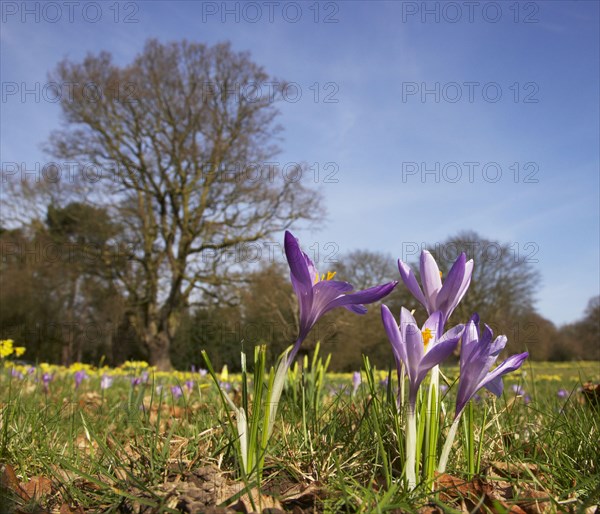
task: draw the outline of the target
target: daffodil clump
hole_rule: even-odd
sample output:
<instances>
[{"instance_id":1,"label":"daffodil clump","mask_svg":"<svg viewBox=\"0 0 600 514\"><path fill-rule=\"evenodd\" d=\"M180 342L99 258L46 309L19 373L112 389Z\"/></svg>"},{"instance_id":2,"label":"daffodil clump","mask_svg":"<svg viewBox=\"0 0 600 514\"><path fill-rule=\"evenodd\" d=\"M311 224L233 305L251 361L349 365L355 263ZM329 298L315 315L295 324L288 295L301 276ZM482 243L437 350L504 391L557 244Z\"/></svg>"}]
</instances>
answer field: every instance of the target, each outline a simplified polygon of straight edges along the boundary
<instances>
[{"instance_id":1,"label":"daffodil clump","mask_svg":"<svg viewBox=\"0 0 600 514\"><path fill-rule=\"evenodd\" d=\"M25 347L15 347L13 339L7 339L5 340L0 340L0 359L4 360L8 357L13 356L16 358L20 357L25 353L26 349Z\"/></svg>"}]
</instances>

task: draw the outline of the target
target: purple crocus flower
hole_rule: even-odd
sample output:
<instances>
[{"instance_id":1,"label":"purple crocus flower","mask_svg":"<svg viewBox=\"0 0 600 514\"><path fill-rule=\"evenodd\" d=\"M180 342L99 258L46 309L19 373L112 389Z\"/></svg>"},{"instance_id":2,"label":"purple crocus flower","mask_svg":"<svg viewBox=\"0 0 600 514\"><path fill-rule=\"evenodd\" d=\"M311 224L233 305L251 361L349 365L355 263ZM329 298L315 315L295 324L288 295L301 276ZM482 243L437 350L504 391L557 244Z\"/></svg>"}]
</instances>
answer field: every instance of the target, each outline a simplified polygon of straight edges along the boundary
<instances>
[{"instance_id":1,"label":"purple crocus flower","mask_svg":"<svg viewBox=\"0 0 600 514\"><path fill-rule=\"evenodd\" d=\"M442 314L436 311L427 319L421 331L410 311L403 307L401 310L399 327L387 306L382 305L381 311L384 328L392 346L399 374L400 376L400 363L404 364L409 381L409 409L414 411L417 393L420 385L430 370L448 357L455 349L464 330L464 325L458 325L440 336L442 329Z\"/></svg>"},{"instance_id":2,"label":"purple crocus flower","mask_svg":"<svg viewBox=\"0 0 600 514\"><path fill-rule=\"evenodd\" d=\"M559 398L563 399L569 396L569 392L566 389L562 388L558 390L557 395Z\"/></svg>"},{"instance_id":3,"label":"purple crocus flower","mask_svg":"<svg viewBox=\"0 0 600 514\"><path fill-rule=\"evenodd\" d=\"M454 421L451 426L444 444L438 466L438 472L442 474L445 470L451 447L456 434L461 415L469 401L478 397L477 393L483 386L497 396L501 395L503 390L502 376L519 368L528 356L527 352L510 356L492 371L489 371L506 344L507 337L502 335L493 340L493 333L490 327L486 325L482 335L479 329L479 316L475 313L467 324L462 339L462 345L460 359L460 373Z\"/></svg>"},{"instance_id":4,"label":"purple crocus flower","mask_svg":"<svg viewBox=\"0 0 600 514\"><path fill-rule=\"evenodd\" d=\"M190 379L185 382L185 386L190 394L193 389L194 389L195 385L195 383L194 381Z\"/></svg>"},{"instance_id":5,"label":"purple crocus flower","mask_svg":"<svg viewBox=\"0 0 600 514\"><path fill-rule=\"evenodd\" d=\"M22 373L14 368L12 368L11 371L11 376L18 379L23 379L24 377L23 373Z\"/></svg>"},{"instance_id":6,"label":"purple crocus flower","mask_svg":"<svg viewBox=\"0 0 600 514\"><path fill-rule=\"evenodd\" d=\"M511 387L512 392L515 393L516 396L522 396L524 393L525 392L522 386L514 384Z\"/></svg>"},{"instance_id":7,"label":"purple crocus flower","mask_svg":"<svg viewBox=\"0 0 600 514\"><path fill-rule=\"evenodd\" d=\"M413 272L409 266L401 260L398 260L398 266L403 281L413 295L425 308L430 315L437 311L442 311L442 326L444 326L450 316L465 294L470 284L473 268L473 259L467 261L464 252L457 258L443 283L438 266L430 252L423 250L420 257L420 273L423 289L422 291Z\"/></svg>"},{"instance_id":8,"label":"purple crocus flower","mask_svg":"<svg viewBox=\"0 0 600 514\"><path fill-rule=\"evenodd\" d=\"M175 386L171 386L171 392L173 396L175 399L179 399L182 395L183 397L183 389L178 385L173 385Z\"/></svg>"},{"instance_id":9,"label":"purple crocus flower","mask_svg":"<svg viewBox=\"0 0 600 514\"><path fill-rule=\"evenodd\" d=\"M102 390L105 390L111 387L114 381L114 377L104 374L103 375L100 382L100 386Z\"/></svg>"},{"instance_id":10,"label":"purple crocus flower","mask_svg":"<svg viewBox=\"0 0 600 514\"><path fill-rule=\"evenodd\" d=\"M42 376L42 381L45 393L46 392L47 393L49 389L49 385L52 380L53 380L54 376L55 375L48 373L50 372L44 372Z\"/></svg>"},{"instance_id":11,"label":"purple crocus flower","mask_svg":"<svg viewBox=\"0 0 600 514\"><path fill-rule=\"evenodd\" d=\"M352 382L353 386L352 395L354 396L356 393L362 381L360 371L356 371L353 373Z\"/></svg>"},{"instance_id":12,"label":"purple crocus flower","mask_svg":"<svg viewBox=\"0 0 600 514\"><path fill-rule=\"evenodd\" d=\"M141 384L142 382L142 377L138 376L139 377L132 377L131 379L131 383L132 387L136 387L136 386Z\"/></svg>"},{"instance_id":13,"label":"purple crocus flower","mask_svg":"<svg viewBox=\"0 0 600 514\"><path fill-rule=\"evenodd\" d=\"M358 314L366 314L366 308L363 304L373 303L381 299L391 292L398 282L393 282L352 293L353 286L347 282L332 280L335 274L330 272L325 275L320 276L313 262L300 248L298 241L290 232L286 230L284 243L286 256L291 273L291 282L299 303L300 319L299 335L288 358L288 364L292 363L303 341L321 316L327 312L337 307L343 307Z\"/></svg>"},{"instance_id":14,"label":"purple crocus flower","mask_svg":"<svg viewBox=\"0 0 600 514\"><path fill-rule=\"evenodd\" d=\"M85 370L78 370L74 375L75 387L77 390L83 381L83 380L88 378L88 376Z\"/></svg>"},{"instance_id":15,"label":"purple crocus flower","mask_svg":"<svg viewBox=\"0 0 600 514\"><path fill-rule=\"evenodd\" d=\"M490 369L497 359L498 355L505 347L507 340L506 336L502 335L493 340L493 332L487 324L481 335L478 324L480 318L475 314L468 323L463 336L460 360L460 376L456 404L455 417L459 416L469 401L480 388L484 387L497 396L501 396L503 389L502 376L519 368L528 356L527 352L510 356L492 371Z\"/></svg>"}]
</instances>

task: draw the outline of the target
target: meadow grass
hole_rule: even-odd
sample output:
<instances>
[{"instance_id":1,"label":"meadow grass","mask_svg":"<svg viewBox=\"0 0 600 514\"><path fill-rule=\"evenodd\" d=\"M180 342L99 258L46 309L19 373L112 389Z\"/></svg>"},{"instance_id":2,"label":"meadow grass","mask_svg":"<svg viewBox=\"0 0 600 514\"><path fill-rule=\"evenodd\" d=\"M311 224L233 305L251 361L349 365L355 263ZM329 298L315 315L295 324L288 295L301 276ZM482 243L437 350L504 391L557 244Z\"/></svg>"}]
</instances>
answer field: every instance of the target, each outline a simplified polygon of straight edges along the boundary
<instances>
[{"instance_id":1,"label":"meadow grass","mask_svg":"<svg viewBox=\"0 0 600 514\"><path fill-rule=\"evenodd\" d=\"M529 363L505 379L504 395L498 399L481 391L472 407L474 435L471 445L462 430L456 440L447 469L448 476L439 479L433 494L424 484L408 492L403 479L404 450L401 417L396 412L394 372L376 371L369 377L363 370L363 381L353 395L352 374L316 374L314 366L290 372L262 469L261 495L250 494L257 485L241 473L236 437L214 382L198 373L157 373L137 362L115 369L11 366L8 361L0 372L0 459L2 469L0 512L128 512L199 512L212 501L227 505L246 498L258 512L265 498L277 498L278 509L299 512L462 512L507 512L514 506L526 512L593 512L600 499L600 408L585 401L579 389L585 381L600 382L600 362L555 363ZM446 415L441 431L446 431L451 420L458 368L442 368L448 387L443 404ZM234 403L241 404L240 375L222 373L219 378ZM39 477L48 478L52 484L36 491L26 485L40 483ZM87 375L76 389L74 375L83 369ZM469 470L466 465L469 451L475 456L476 468ZM102 375L114 378L109 388L101 389ZM452 480L462 480L461 488L448 487ZM215 489L197 483L214 480ZM19 485L10 480L10 470L15 472ZM221 475L210 475L211 468Z\"/></svg>"}]
</instances>

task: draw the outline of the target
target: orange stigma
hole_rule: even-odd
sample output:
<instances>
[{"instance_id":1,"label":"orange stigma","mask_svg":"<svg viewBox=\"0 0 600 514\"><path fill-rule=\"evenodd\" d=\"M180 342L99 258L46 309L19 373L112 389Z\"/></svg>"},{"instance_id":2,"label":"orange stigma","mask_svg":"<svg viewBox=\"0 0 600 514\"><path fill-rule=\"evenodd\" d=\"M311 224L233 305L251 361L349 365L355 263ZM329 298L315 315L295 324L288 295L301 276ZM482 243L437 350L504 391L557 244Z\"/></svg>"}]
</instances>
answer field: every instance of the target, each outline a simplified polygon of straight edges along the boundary
<instances>
[{"instance_id":1,"label":"orange stigma","mask_svg":"<svg viewBox=\"0 0 600 514\"><path fill-rule=\"evenodd\" d=\"M427 328L426 329L422 331L423 340L424 344L424 346L426 349L431 339L433 339L434 335L431 329Z\"/></svg>"}]
</instances>

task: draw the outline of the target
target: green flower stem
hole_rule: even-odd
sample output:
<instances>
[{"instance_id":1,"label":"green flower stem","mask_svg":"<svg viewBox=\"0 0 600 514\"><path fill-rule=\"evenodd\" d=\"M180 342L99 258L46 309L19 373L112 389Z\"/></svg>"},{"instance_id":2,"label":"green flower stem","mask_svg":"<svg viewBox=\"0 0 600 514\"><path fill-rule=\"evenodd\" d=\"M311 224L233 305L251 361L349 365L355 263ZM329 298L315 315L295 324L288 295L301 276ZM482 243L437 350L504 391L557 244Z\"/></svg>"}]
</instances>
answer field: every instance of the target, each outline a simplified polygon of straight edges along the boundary
<instances>
[{"instance_id":1,"label":"green flower stem","mask_svg":"<svg viewBox=\"0 0 600 514\"><path fill-rule=\"evenodd\" d=\"M445 443L443 448L438 466L438 473L444 473L446 468L447 463L450 451L456 435L457 430L461 416L461 412L454 420L447 435Z\"/></svg>"}]
</instances>

